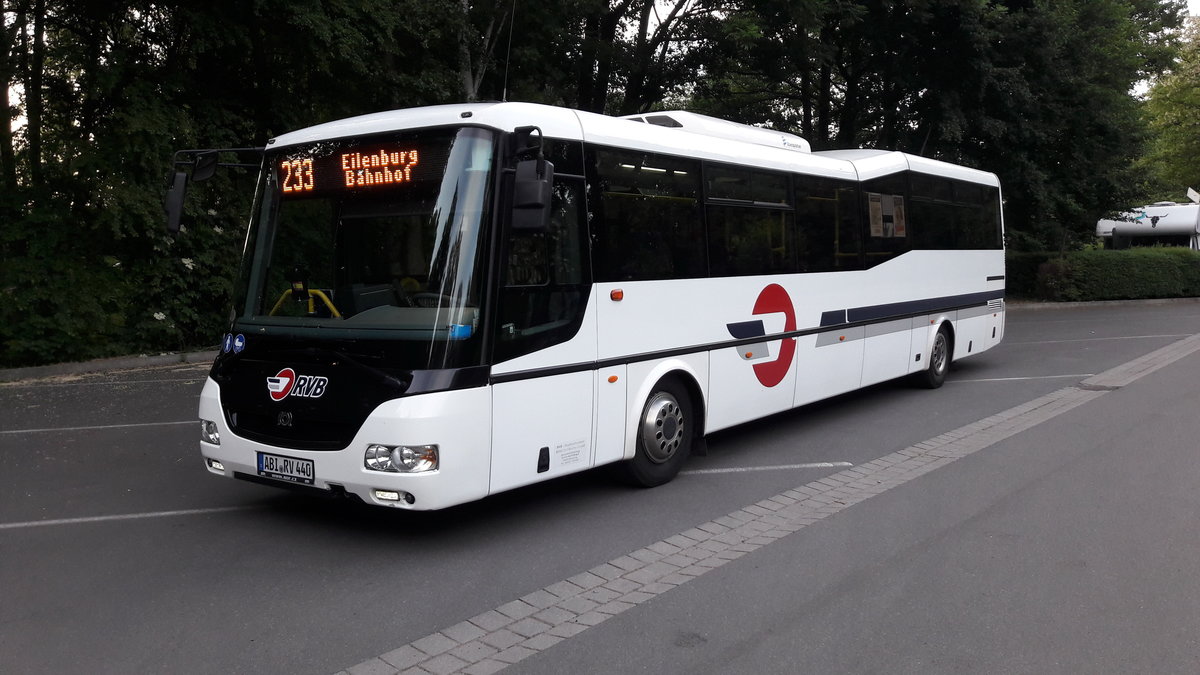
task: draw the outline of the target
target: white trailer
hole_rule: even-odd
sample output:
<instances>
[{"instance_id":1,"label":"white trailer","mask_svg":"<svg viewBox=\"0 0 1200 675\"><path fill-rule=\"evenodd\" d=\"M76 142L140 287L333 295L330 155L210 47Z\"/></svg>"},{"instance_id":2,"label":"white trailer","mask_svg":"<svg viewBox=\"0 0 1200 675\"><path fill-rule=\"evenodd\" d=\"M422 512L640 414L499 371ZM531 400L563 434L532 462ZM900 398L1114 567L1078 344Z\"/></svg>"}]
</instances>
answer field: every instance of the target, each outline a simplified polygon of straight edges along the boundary
<instances>
[{"instance_id":1,"label":"white trailer","mask_svg":"<svg viewBox=\"0 0 1200 675\"><path fill-rule=\"evenodd\" d=\"M1165 243L1175 239L1180 245L1187 245L1193 250L1200 250L1200 204L1181 204L1173 202L1159 202L1121 214L1117 219L1102 219L1097 222L1095 235L1105 239L1106 248L1126 248L1135 240L1150 243L1150 238Z\"/></svg>"}]
</instances>

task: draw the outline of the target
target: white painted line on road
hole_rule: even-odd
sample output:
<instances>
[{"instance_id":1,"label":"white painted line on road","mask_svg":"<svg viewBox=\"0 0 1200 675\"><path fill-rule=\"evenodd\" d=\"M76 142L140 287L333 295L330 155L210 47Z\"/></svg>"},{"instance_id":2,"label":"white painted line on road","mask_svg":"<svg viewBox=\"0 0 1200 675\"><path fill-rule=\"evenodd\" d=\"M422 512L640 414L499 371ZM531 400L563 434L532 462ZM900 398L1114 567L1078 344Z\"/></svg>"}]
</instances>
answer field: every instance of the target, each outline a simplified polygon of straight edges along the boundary
<instances>
[{"instance_id":1,"label":"white painted line on road","mask_svg":"<svg viewBox=\"0 0 1200 675\"><path fill-rule=\"evenodd\" d=\"M1178 339L1190 337L1190 334L1163 334L1161 335L1143 335L1129 336L1099 337L1076 339L1055 340L1020 342L1013 342L1005 341L1000 344L1009 346L1022 345L1059 344L1098 341L1128 340L1145 339Z\"/></svg>"},{"instance_id":2,"label":"white painted line on road","mask_svg":"<svg viewBox=\"0 0 1200 675\"><path fill-rule=\"evenodd\" d=\"M845 468L855 466L849 462L817 462L815 463L807 463L784 465L769 466L702 469L681 471L679 475L722 474L752 472L831 468Z\"/></svg>"},{"instance_id":3,"label":"white painted line on road","mask_svg":"<svg viewBox=\"0 0 1200 675\"><path fill-rule=\"evenodd\" d=\"M961 379L948 380L946 384L955 383L1001 382L1006 381L1026 381L1035 380L1058 379L1087 378L1096 374L1087 372L1086 374L1072 374L1020 377L994 378Z\"/></svg>"},{"instance_id":4,"label":"white painted line on road","mask_svg":"<svg viewBox=\"0 0 1200 675\"><path fill-rule=\"evenodd\" d=\"M41 382L23 383L19 382L9 383L2 383L6 386L17 388L54 387L81 386L115 385L136 384L183 383L203 382L208 374L199 374L193 377L183 378L144 380L90 381L86 382Z\"/></svg>"},{"instance_id":5,"label":"white painted line on road","mask_svg":"<svg viewBox=\"0 0 1200 675\"><path fill-rule=\"evenodd\" d=\"M768 498L616 558L341 671L350 674L395 675L399 673L495 673L760 548L823 519L1057 417L1153 371L1200 350L1199 333L1097 375L1076 386L1070 386L853 468L848 468Z\"/></svg>"},{"instance_id":6,"label":"white painted line on road","mask_svg":"<svg viewBox=\"0 0 1200 675\"><path fill-rule=\"evenodd\" d=\"M42 433L62 431L81 431L145 427L199 424L199 420L193 420L189 421L158 422L146 423L138 423L107 425L49 428L33 429L7 430L0 430L0 435L9 434L19 434Z\"/></svg>"},{"instance_id":7,"label":"white painted line on road","mask_svg":"<svg viewBox=\"0 0 1200 675\"><path fill-rule=\"evenodd\" d=\"M248 510L262 507L256 506L230 506L199 509L178 510L102 516L5 523L0 523L0 530L20 529L102 522L194 515L199 515Z\"/></svg>"}]
</instances>

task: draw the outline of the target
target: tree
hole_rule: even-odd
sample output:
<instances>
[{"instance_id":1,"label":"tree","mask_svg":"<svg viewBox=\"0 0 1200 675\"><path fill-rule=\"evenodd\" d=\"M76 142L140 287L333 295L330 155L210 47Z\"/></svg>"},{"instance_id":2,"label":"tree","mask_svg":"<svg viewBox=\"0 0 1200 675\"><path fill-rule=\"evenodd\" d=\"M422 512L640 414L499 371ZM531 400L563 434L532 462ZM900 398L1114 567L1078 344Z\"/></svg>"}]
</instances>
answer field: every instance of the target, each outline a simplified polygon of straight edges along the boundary
<instances>
[{"instance_id":1,"label":"tree","mask_svg":"<svg viewBox=\"0 0 1200 675\"><path fill-rule=\"evenodd\" d=\"M221 175L189 199L188 233L177 239L168 236L162 225L161 202L169 159L176 148L260 145L275 134L331 119L383 109L442 102L456 98L457 46L446 37L459 35L453 15L419 0L380 5L362 0L291 3L268 1L79 3L63 0L4 0L5 92L15 82L25 93L18 107L28 121L0 153L0 176L11 175L17 189L2 191L0 252L0 364L16 365L209 344L220 334L254 181L235 186L236 174Z\"/></svg>"},{"instance_id":2,"label":"tree","mask_svg":"<svg viewBox=\"0 0 1200 675\"><path fill-rule=\"evenodd\" d=\"M1036 247L1066 247L1086 238L1098 216L1127 203L1138 190L1131 162L1140 152L1143 129L1131 91L1133 85L1169 59L1183 9L1182 2L1099 0L866 0L862 2L742 0L717 43L709 69L718 76L698 82L694 104L717 115L795 130L810 140L815 149L862 146L901 150L993 171L1000 176L1006 195L1006 223L1015 243Z\"/></svg>"},{"instance_id":3,"label":"tree","mask_svg":"<svg viewBox=\"0 0 1200 675\"><path fill-rule=\"evenodd\" d=\"M1148 153L1140 165L1154 181L1158 197L1169 197L1182 201L1187 187L1200 189L1200 21L1193 19L1186 32L1185 41L1178 60L1167 74L1158 79L1149 91L1145 109L1152 139Z\"/></svg>"}]
</instances>

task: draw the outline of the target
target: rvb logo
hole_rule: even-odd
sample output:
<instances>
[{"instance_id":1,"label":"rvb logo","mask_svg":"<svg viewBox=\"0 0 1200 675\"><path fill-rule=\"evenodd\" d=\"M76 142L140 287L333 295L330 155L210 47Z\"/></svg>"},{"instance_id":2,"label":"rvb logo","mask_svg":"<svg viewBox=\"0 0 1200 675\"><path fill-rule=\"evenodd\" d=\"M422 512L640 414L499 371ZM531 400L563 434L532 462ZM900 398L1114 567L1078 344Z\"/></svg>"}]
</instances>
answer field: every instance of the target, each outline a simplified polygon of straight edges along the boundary
<instances>
[{"instance_id":1,"label":"rvb logo","mask_svg":"<svg viewBox=\"0 0 1200 675\"><path fill-rule=\"evenodd\" d=\"M783 313L785 319L784 332L796 331L796 320L794 307L789 295L783 287L777 284L767 285L760 293L753 308L752 315ZM789 369L796 350L796 338L789 337L781 339L778 356L770 361L754 363L753 368L757 378L764 387L773 387L782 382ZM727 328L732 336L737 339L766 338L766 331L762 320L728 323ZM769 344L765 339L763 342L739 346L738 350L744 361L760 361L770 357Z\"/></svg>"},{"instance_id":2,"label":"rvb logo","mask_svg":"<svg viewBox=\"0 0 1200 675\"><path fill-rule=\"evenodd\" d=\"M267 385L271 398L275 401L281 401L289 395L300 397L319 398L324 394L328 383L328 377L297 375L292 368L283 368L276 376L267 378Z\"/></svg>"}]
</instances>

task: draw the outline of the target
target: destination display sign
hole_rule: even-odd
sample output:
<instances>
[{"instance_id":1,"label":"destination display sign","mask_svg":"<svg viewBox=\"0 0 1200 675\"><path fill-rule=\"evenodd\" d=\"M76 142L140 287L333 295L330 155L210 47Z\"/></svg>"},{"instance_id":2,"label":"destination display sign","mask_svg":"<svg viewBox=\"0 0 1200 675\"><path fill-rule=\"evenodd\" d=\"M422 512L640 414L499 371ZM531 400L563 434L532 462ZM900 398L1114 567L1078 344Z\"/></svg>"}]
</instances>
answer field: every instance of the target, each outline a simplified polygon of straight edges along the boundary
<instances>
[{"instance_id":1,"label":"destination display sign","mask_svg":"<svg viewBox=\"0 0 1200 675\"><path fill-rule=\"evenodd\" d=\"M380 142L361 145L350 143L320 143L298 148L274 160L279 193L285 198L323 196L341 192L370 192L401 189L421 181L440 180L449 154L450 139L432 139L403 142Z\"/></svg>"}]
</instances>

